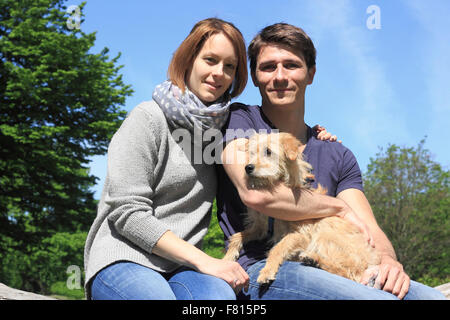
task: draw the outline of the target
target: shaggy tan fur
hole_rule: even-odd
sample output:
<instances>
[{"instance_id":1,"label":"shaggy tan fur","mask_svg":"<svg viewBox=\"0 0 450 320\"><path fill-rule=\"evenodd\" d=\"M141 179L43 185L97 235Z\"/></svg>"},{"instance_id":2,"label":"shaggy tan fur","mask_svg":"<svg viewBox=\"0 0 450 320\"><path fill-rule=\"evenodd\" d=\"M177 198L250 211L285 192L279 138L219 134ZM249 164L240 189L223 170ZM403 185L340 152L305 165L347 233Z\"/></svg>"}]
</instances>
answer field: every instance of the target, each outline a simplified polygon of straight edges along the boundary
<instances>
[{"instance_id":1,"label":"shaggy tan fur","mask_svg":"<svg viewBox=\"0 0 450 320\"><path fill-rule=\"evenodd\" d=\"M287 221L275 219L273 236L270 240L274 245L268 254L266 265L261 271L257 280L260 283L267 283L274 280L281 264L287 260L309 262L324 270L360 282L363 273L371 267L373 279L376 275L380 258L373 248L369 245L358 228L346 220L338 217L328 217L326 218L297 221ZM246 148L248 155L248 163L246 167L246 177L249 188L271 189L278 183L283 182L288 186L301 192L317 192L325 194L326 190L321 187L314 189L308 187L308 179L313 178L311 165L302 160L301 144L293 135L286 133L273 133L266 135L258 134L249 139ZM230 239L228 250L224 259L233 261L237 259L244 243L254 240L260 240L267 237L268 227L268 217L249 208L246 221L246 229L233 235Z\"/></svg>"}]
</instances>

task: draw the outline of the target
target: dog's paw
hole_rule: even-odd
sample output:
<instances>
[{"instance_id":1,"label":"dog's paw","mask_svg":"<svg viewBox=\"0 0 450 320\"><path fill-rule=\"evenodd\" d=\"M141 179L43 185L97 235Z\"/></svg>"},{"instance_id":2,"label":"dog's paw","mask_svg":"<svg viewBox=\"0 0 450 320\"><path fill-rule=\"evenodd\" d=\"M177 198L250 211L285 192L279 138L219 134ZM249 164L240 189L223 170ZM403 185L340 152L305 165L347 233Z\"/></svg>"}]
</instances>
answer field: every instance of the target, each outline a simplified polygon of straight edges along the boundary
<instances>
[{"instance_id":1,"label":"dog's paw","mask_svg":"<svg viewBox=\"0 0 450 320\"><path fill-rule=\"evenodd\" d=\"M237 260L239 256L239 252L228 251L222 259L222 260L231 261L235 261Z\"/></svg>"},{"instance_id":2,"label":"dog's paw","mask_svg":"<svg viewBox=\"0 0 450 320\"><path fill-rule=\"evenodd\" d=\"M307 256L304 256L300 255L299 260L304 266L308 266L320 269L319 263L315 260Z\"/></svg>"},{"instance_id":3,"label":"dog's paw","mask_svg":"<svg viewBox=\"0 0 450 320\"><path fill-rule=\"evenodd\" d=\"M261 284L265 284L269 283L274 280L275 280L276 275L276 271L266 267L264 267L260 272L260 273L257 279L257 282Z\"/></svg>"},{"instance_id":4,"label":"dog's paw","mask_svg":"<svg viewBox=\"0 0 450 320\"><path fill-rule=\"evenodd\" d=\"M373 266L366 269L361 278L360 282L370 287L373 287L377 289L381 289L381 285L378 280L377 282L379 271L379 266Z\"/></svg>"}]
</instances>

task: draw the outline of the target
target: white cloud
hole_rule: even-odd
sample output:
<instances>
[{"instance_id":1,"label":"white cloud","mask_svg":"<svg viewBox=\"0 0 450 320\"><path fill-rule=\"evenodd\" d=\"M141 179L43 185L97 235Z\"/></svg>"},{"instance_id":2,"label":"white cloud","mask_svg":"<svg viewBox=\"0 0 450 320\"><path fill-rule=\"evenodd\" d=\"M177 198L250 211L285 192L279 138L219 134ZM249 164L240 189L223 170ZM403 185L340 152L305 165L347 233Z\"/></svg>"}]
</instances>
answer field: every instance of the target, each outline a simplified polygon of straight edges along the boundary
<instances>
[{"instance_id":1,"label":"white cloud","mask_svg":"<svg viewBox=\"0 0 450 320\"><path fill-rule=\"evenodd\" d=\"M408 135L406 119L403 115L405 111L396 94L390 81L386 64L377 56L378 50L371 41L371 33L382 32L377 30L367 30L366 21L370 15L365 12L367 8L355 7L355 2L344 0L339 1L308 1L306 6L310 20L314 22L315 38L320 46L320 41L333 41L338 42L342 54L338 58L340 64L344 64L348 73L353 77L353 82L348 84L348 91L341 94L344 102L346 96L354 96L352 103L356 101L359 105L351 105L341 111L350 124L349 134L354 134L352 148L366 160L377 152L379 146L392 142L392 130L394 126L396 140L405 140ZM381 28L383 28L383 10L381 6ZM331 54L329 53L319 52L319 54Z\"/></svg>"},{"instance_id":2,"label":"white cloud","mask_svg":"<svg viewBox=\"0 0 450 320\"><path fill-rule=\"evenodd\" d=\"M422 29L422 36L418 35L418 40L426 71L424 81L426 85L425 91L426 99L430 104L425 106L423 112L429 114L430 122L422 124L428 128L429 136L427 143L428 147L437 156L437 160L445 166L449 166L450 162L450 156L449 145L445 130L450 126L450 38L448 16L450 9L450 4L446 1L440 1L426 2L414 0L403 1L405 5L409 10L413 18L418 22Z\"/></svg>"}]
</instances>

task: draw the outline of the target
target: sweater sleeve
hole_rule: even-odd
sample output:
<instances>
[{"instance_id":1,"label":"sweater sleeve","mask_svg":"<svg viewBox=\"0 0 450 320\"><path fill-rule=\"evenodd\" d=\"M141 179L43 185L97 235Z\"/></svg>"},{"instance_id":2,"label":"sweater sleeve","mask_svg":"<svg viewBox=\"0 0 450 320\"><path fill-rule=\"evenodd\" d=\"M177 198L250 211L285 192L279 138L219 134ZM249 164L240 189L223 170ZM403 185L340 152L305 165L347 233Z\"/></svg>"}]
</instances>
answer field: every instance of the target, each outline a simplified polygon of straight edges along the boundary
<instances>
[{"instance_id":1,"label":"sweater sleeve","mask_svg":"<svg viewBox=\"0 0 450 320\"><path fill-rule=\"evenodd\" d=\"M150 253L158 240L169 228L155 217L152 199L154 195L154 184L158 161L158 155L165 150L160 150L162 133L157 119L138 107L130 113L112 139L108 151L108 175L104 191L105 203L109 209L108 221L120 235L146 251Z\"/></svg>"}]
</instances>

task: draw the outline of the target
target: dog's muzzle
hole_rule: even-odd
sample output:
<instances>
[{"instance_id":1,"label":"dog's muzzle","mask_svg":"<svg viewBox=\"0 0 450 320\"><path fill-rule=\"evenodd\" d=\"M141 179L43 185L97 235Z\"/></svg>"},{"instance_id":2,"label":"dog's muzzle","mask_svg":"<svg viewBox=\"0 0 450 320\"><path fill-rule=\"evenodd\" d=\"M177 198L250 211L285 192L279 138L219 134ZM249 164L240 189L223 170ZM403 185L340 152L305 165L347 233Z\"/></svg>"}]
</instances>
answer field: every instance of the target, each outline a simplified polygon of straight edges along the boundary
<instances>
[{"instance_id":1,"label":"dog's muzzle","mask_svg":"<svg viewBox=\"0 0 450 320\"><path fill-rule=\"evenodd\" d=\"M252 164L249 164L245 166L245 169L246 173L250 175L251 174L252 174L255 168L256 167Z\"/></svg>"}]
</instances>

